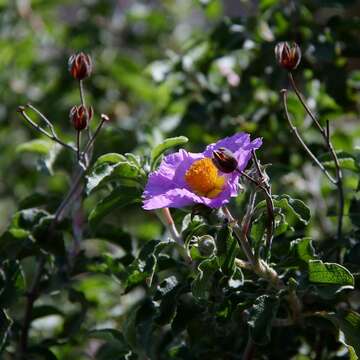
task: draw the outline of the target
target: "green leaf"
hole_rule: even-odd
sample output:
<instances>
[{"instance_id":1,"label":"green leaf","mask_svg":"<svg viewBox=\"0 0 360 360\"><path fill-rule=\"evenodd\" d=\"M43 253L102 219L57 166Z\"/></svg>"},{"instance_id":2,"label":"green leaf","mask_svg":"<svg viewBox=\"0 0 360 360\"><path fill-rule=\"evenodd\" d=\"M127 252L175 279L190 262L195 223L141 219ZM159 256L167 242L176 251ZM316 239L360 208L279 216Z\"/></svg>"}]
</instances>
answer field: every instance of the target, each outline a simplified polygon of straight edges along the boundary
<instances>
[{"instance_id":1,"label":"green leaf","mask_svg":"<svg viewBox=\"0 0 360 360\"><path fill-rule=\"evenodd\" d=\"M354 278L350 271L341 265L334 263L324 263L320 260L309 260L309 281L313 283L322 284L338 285L345 286L348 288L354 288Z\"/></svg>"},{"instance_id":2,"label":"green leaf","mask_svg":"<svg viewBox=\"0 0 360 360\"><path fill-rule=\"evenodd\" d=\"M50 141L51 140L35 139L37 140L32 140L28 142L20 144L16 149L16 152L21 153L28 152L41 155L47 155L51 149L55 146L54 142Z\"/></svg>"},{"instance_id":3,"label":"green leaf","mask_svg":"<svg viewBox=\"0 0 360 360\"><path fill-rule=\"evenodd\" d=\"M134 287L144 282L149 286L152 285L156 270L157 269L159 256L162 250L168 248L172 249L180 246L174 241L170 241L166 242L157 240L151 240L146 243L142 248L137 259L136 259L127 267L125 272L120 275L125 291L128 291Z\"/></svg>"},{"instance_id":4,"label":"green leaf","mask_svg":"<svg viewBox=\"0 0 360 360\"><path fill-rule=\"evenodd\" d=\"M0 258L4 257L5 258L12 259L21 258L29 254L36 252L35 242L29 231L21 229L15 228L11 228L3 234L0 238Z\"/></svg>"},{"instance_id":5,"label":"green leaf","mask_svg":"<svg viewBox=\"0 0 360 360\"><path fill-rule=\"evenodd\" d=\"M355 351L357 357L360 357L360 314L354 311L342 311L335 314L328 314L324 316L329 319L337 326L338 326L343 333L345 338L345 344L351 348L349 350L350 354Z\"/></svg>"},{"instance_id":6,"label":"green leaf","mask_svg":"<svg viewBox=\"0 0 360 360\"><path fill-rule=\"evenodd\" d=\"M5 260L1 266L4 277L0 279L0 306L6 308L10 307L21 296L25 293L25 281L23 272L19 261L11 260Z\"/></svg>"},{"instance_id":7,"label":"green leaf","mask_svg":"<svg viewBox=\"0 0 360 360\"><path fill-rule=\"evenodd\" d=\"M222 226L222 227L218 233L216 239L217 249L217 253L220 266L222 270L225 274L229 274L233 273L235 265L234 264L235 257L238 250L237 247L237 243L236 239L232 235L232 231L230 227L226 224Z\"/></svg>"},{"instance_id":8,"label":"green leaf","mask_svg":"<svg viewBox=\"0 0 360 360\"><path fill-rule=\"evenodd\" d=\"M127 156L114 153L110 153L99 157L94 165L91 173L86 178L86 192L89 194L96 189L98 189L109 181L115 181L118 183L128 186L137 186L141 183L144 172L139 167L139 165L133 154L127 154Z\"/></svg>"},{"instance_id":9,"label":"green leaf","mask_svg":"<svg viewBox=\"0 0 360 360\"><path fill-rule=\"evenodd\" d=\"M12 220L11 227L12 228L17 228L27 230L31 230L40 223L41 219L42 219L49 216L49 213L41 209L35 208L31 208L29 209L21 210L15 214Z\"/></svg>"},{"instance_id":10,"label":"green leaf","mask_svg":"<svg viewBox=\"0 0 360 360\"><path fill-rule=\"evenodd\" d=\"M267 295L263 295L258 297L254 303L250 312L248 323L250 330L250 335L252 339L256 344L263 345L267 344L270 340L270 336L271 332L272 322L276 315L278 310L279 304L279 298Z\"/></svg>"},{"instance_id":11,"label":"green leaf","mask_svg":"<svg viewBox=\"0 0 360 360\"><path fill-rule=\"evenodd\" d=\"M92 226L96 227L103 218L113 210L122 208L127 206L133 203L140 202L140 197L141 195L138 189L132 188L128 188L120 187L111 192L110 194L99 202L91 212L89 216L89 220Z\"/></svg>"},{"instance_id":12,"label":"green leaf","mask_svg":"<svg viewBox=\"0 0 360 360\"><path fill-rule=\"evenodd\" d=\"M289 195L285 195L278 196L274 196L274 206L281 209L284 213L289 223L291 224L290 220L294 217L301 222L307 225L311 217L310 209L308 207L304 202L298 199L292 199Z\"/></svg>"},{"instance_id":13,"label":"green leaf","mask_svg":"<svg viewBox=\"0 0 360 360\"><path fill-rule=\"evenodd\" d=\"M198 274L195 279L192 283L192 292L195 297L199 299L207 299L209 295L210 289L212 282L211 283L212 276L219 267L218 259L214 256L204 260L199 264L198 269Z\"/></svg>"},{"instance_id":14,"label":"green leaf","mask_svg":"<svg viewBox=\"0 0 360 360\"><path fill-rule=\"evenodd\" d=\"M169 149L174 147L177 146L182 145L188 142L188 138L184 136L178 136L180 137L175 137L166 139L160 144L158 145L152 150L151 155L151 169L155 169L157 161L162 154Z\"/></svg>"},{"instance_id":15,"label":"green leaf","mask_svg":"<svg viewBox=\"0 0 360 360\"><path fill-rule=\"evenodd\" d=\"M1 353L4 347L11 328L13 321L10 319L5 311L6 310L0 309L0 353Z\"/></svg>"},{"instance_id":16,"label":"green leaf","mask_svg":"<svg viewBox=\"0 0 360 360\"><path fill-rule=\"evenodd\" d=\"M119 349L117 350L123 349L121 350L127 352L129 351L129 347L126 342L122 333L117 330L113 329L100 329L98 330L92 330L88 332L88 336L89 338L93 338L105 341L114 345Z\"/></svg>"},{"instance_id":17,"label":"green leaf","mask_svg":"<svg viewBox=\"0 0 360 360\"><path fill-rule=\"evenodd\" d=\"M297 239L291 242L290 247L290 251L294 253L299 259L307 263L311 260L315 260L316 256L315 251L312 245L312 241L311 238L307 237L305 238Z\"/></svg>"}]
</instances>

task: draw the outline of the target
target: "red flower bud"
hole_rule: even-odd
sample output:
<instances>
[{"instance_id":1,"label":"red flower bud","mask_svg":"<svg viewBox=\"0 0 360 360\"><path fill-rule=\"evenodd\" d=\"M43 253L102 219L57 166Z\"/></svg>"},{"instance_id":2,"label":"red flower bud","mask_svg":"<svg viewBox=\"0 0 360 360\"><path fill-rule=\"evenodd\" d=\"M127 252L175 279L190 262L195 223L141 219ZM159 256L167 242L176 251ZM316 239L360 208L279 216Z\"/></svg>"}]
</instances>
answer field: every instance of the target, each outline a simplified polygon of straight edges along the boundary
<instances>
[{"instance_id":1,"label":"red flower bud","mask_svg":"<svg viewBox=\"0 0 360 360\"><path fill-rule=\"evenodd\" d=\"M74 127L77 131L80 131L87 128L89 121L92 119L93 115L93 109L91 106L87 108L82 105L78 105L80 106L73 106L70 110L69 117Z\"/></svg>"},{"instance_id":2,"label":"red flower bud","mask_svg":"<svg viewBox=\"0 0 360 360\"><path fill-rule=\"evenodd\" d=\"M213 155L212 160L217 169L224 173L230 173L236 170L238 166L238 162L231 151L227 149L223 148L219 148L219 149L213 151Z\"/></svg>"},{"instance_id":3,"label":"red flower bud","mask_svg":"<svg viewBox=\"0 0 360 360\"><path fill-rule=\"evenodd\" d=\"M69 71L74 78L78 80L82 80L91 75L92 69L92 62L91 57L87 54L80 52L81 53L71 55L68 61L68 65Z\"/></svg>"},{"instance_id":4,"label":"red flower bud","mask_svg":"<svg viewBox=\"0 0 360 360\"><path fill-rule=\"evenodd\" d=\"M290 45L289 43L285 42L279 42L275 47L275 53L276 59L280 66L290 71L296 69L298 66L300 62L301 58L301 50L300 48L295 42Z\"/></svg>"}]
</instances>

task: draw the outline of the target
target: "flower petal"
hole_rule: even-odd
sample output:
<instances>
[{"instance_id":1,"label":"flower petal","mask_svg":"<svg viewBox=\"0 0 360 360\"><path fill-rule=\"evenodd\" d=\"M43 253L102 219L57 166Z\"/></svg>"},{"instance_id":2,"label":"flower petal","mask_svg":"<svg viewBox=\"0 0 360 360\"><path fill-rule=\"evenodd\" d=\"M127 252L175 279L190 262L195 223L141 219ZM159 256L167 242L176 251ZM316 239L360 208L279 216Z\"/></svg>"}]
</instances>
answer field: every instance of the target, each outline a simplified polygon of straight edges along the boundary
<instances>
[{"instance_id":1,"label":"flower petal","mask_svg":"<svg viewBox=\"0 0 360 360\"><path fill-rule=\"evenodd\" d=\"M151 210L156 209L167 207L176 208L180 208L191 205L195 203L203 203L200 197L190 191L186 189L179 188L175 188L162 193L158 195L152 196L144 200L143 205L143 209L147 210Z\"/></svg>"}]
</instances>

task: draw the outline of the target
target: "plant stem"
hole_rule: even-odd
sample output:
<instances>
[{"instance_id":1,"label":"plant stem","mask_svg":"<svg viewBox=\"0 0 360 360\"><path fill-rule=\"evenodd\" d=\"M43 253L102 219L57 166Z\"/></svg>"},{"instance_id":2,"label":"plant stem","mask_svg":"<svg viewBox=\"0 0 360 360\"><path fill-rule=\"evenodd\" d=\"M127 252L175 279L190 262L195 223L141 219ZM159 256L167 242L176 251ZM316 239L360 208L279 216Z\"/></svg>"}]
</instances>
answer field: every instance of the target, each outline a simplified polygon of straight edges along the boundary
<instances>
[{"instance_id":1,"label":"plant stem","mask_svg":"<svg viewBox=\"0 0 360 360\"><path fill-rule=\"evenodd\" d=\"M243 218L242 225L243 230L246 235L248 235L251 227L251 222L254 208L256 199L256 191L251 191L250 193L249 200L246 212Z\"/></svg>"},{"instance_id":2,"label":"plant stem","mask_svg":"<svg viewBox=\"0 0 360 360\"><path fill-rule=\"evenodd\" d=\"M287 89L281 90L283 104L285 112L285 116L289 124L291 129L295 135L301 145L314 162L327 177L331 183L336 184L336 179L333 178L331 174L327 171L323 165L312 152L308 147L302 138L296 127L292 122L291 119L288 109L287 104Z\"/></svg>"},{"instance_id":3,"label":"plant stem","mask_svg":"<svg viewBox=\"0 0 360 360\"><path fill-rule=\"evenodd\" d=\"M256 180L251 177L244 172L239 170L237 170L240 174L253 183L262 190L265 196L265 198L267 209L269 220L267 230L267 237L265 251L266 254L265 259L270 250L272 241L273 233L275 226L275 221L274 208L273 201L271 195L267 189L261 184Z\"/></svg>"},{"instance_id":4,"label":"plant stem","mask_svg":"<svg viewBox=\"0 0 360 360\"><path fill-rule=\"evenodd\" d=\"M343 176L338 157L330 139L330 135L329 122L326 122L326 128L323 127L307 105L303 98L301 93L298 89L295 81L293 76L291 72L289 72L289 77L290 83L293 89L299 100L308 114L314 122L321 134L325 142L325 144L335 164L336 180L332 182L329 177L328 177L331 182L336 185L338 193L338 197L339 201L338 207L339 211L338 216L337 237L340 241L342 237L342 232L344 209L344 197L343 182L342 180Z\"/></svg>"},{"instance_id":5,"label":"plant stem","mask_svg":"<svg viewBox=\"0 0 360 360\"><path fill-rule=\"evenodd\" d=\"M85 94L83 83L83 80L79 80L79 89L81 104L84 106L82 107L86 107ZM91 130L89 125L87 129L88 138L90 141L91 137Z\"/></svg>"},{"instance_id":6,"label":"plant stem","mask_svg":"<svg viewBox=\"0 0 360 360\"><path fill-rule=\"evenodd\" d=\"M79 130L78 129L76 133L77 139L77 160L80 161L81 157L81 131Z\"/></svg>"},{"instance_id":7,"label":"plant stem","mask_svg":"<svg viewBox=\"0 0 360 360\"><path fill-rule=\"evenodd\" d=\"M72 185L69 190L67 194L58 208L55 213L54 222L57 223L61 221L63 216L63 213L66 208L70 203L73 196L76 192L80 183L85 172L85 171L86 170L79 166L79 170L72 183Z\"/></svg>"},{"instance_id":8,"label":"plant stem","mask_svg":"<svg viewBox=\"0 0 360 360\"><path fill-rule=\"evenodd\" d=\"M228 208L224 206L222 209L226 217L229 221L231 224L236 238L240 247L244 252L247 259L253 268L254 267L255 267L258 261L256 258L250 245L247 237L242 230L230 212Z\"/></svg>"},{"instance_id":9,"label":"plant stem","mask_svg":"<svg viewBox=\"0 0 360 360\"><path fill-rule=\"evenodd\" d=\"M81 104L84 106L82 107L86 107L85 96L84 88L83 85L83 81L81 80L79 80L79 89Z\"/></svg>"},{"instance_id":10,"label":"plant stem","mask_svg":"<svg viewBox=\"0 0 360 360\"><path fill-rule=\"evenodd\" d=\"M28 334L29 332L34 304L37 299L39 295L39 285L44 268L45 264L45 257L46 256L42 255L38 264L37 270L31 287L28 293L23 326L20 337L19 348L19 359L23 360L26 353L28 342ZM51 234L53 233L55 225L60 221L61 221L63 212L70 203L72 197L76 192L85 171L79 166L79 171L76 178L64 199L57 209L53 220L49 227L49 238L51 238Z\"/></svg>"},{"instance_id":11,"label":"plant stem","mask_svg":"<svg viewBox=\"0 0 360 360\"><path fill-rule=\"evenodd\" d=\"M275 222L274 205L271 193L271 188L267 180L264 187L266 191L263 190L265 197L266 204L267 208L268 217L267 232L267 237L265 249L265 255L264 253L265 258L268 258L271 249L274 231L275 229ZM252 157L260 179L265 179L265 176L263 172L260 167L260 165L254 150L252 150Z\"/></svg>"},{"instance_id":12,"label":"plant stem","mask_svg":"<svg viewBox=\"0 0 360 360\"><path fill-rule=\"evenodd\" d=\"M21 105L18 109L19 112L27 122L28 123L36 130L42 134L46 136L55 142L59 143L59 144L68 149L72 151L77 152L76 148L64 142L54 133L50 134L38 124L33 121L28 115L25 111L25 108Z\"/></svg>"},{"instance_id":13,"label":"plant stem","mask_svg":"<svg viewBox=\"0 0 360 360\"><path fill-rule=\"evenodd\" d=\"M179 245L183 245L183 241L177 229L176 228L175 224L170 212L169 208L162 208L160 212L156 210L156 213L161 221L167 229L169 232L171 236Z\"/></svg>"},{"instance_id":14,"label":"plant stem","mask_svg":"<svg viewBox=\"0 0 360 360\"><path fill-rule=\"evenodd\" d=\"M325 135L324 129L323 128L306 103L301 93L297 87L295 81L291 72L288 73L289 77L290 83L294 91L302 105L317 127L322 134Z\"/></svg>"},{"instance_id":15,"label":"plant stem","mask_svg":"<svg viewBox=\"0 0 360 360\"><path fill-rule=\"evenodd\" d=\"M27 294L27 301L26 305L23 325L22 330L20 336L18 358L20 360L24 360L27 352L28 340L28 336L31 322L32 318L32 315L34 304L37 299L39 295L39 286L42 274L44 269L45 263L45 256L41 255L32 284L30 290Z\"/></svg>"},{"instance_id":16,"label":"plant stem","mask_svg":"<svg viewBox=\"0 0 360 360\"><path fill-rule=\"evenodd\" d=\"M88 153L92 146L103 125L107 120L105 119L103 114L102 113L101 120L101 121L96 129L94 133L90 138L84 149L83 153L86 154Z\"/></svg>"}]
</instances>

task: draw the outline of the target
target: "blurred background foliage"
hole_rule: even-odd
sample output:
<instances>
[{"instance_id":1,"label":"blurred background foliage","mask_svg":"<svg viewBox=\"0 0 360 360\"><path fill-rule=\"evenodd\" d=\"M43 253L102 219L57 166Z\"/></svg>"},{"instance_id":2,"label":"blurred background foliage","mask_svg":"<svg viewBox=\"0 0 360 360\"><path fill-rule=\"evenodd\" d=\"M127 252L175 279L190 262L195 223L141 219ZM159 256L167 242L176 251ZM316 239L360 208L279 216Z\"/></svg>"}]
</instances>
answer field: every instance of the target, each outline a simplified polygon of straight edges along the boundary
<instances>
[{"instance_id":1,"label":"blurred background foliage","mask_svg":"<svg viewBox=\"0 0 360 360\"><path fill-rule=\"evenodd\" d=\"M334 235L336 204L335 190L312 164L292 135L284 118L279 91L288 87L287 73L276 65L273 45L282 40L296 41L302 49L303 59L294 75L310 106L324 120L329 119L335 148L351 155L345 174L346 210L347 215L352 191L357 189L360 152L359 108L360 104L360 2L353 0L253 0L147 0L86 0L80 1L0 0L0 172L0 231L4 232L17 208L25 208L31 194L38 193L39 203L44 202L54 210L68 187L71 165L70 159L62 153L55 157L56 148L45 139L37 154L29 152L24 144L38 136L24 124L16 110L19 105L30 102L50 118L66 140L74 142L74 134L68 118L69 108L79 103L78 91L67 70L67 59L73 52L84 51L91 54L94 64L94 75L85 82L87 102L93 106L98 120L100 112L108 114L112 119L97 140L94 158L107 152L146 154L166 137L184 135L189 138L188 150L201 151L204 145L243 130L265 141L259 156L262 162L271 164L268 170L274 193L289 193L309 203L314 217L306 234L321 242ZM123 297L118 282L104 274L77 278L68 295L43 300L46 307L61 302L61 312L72 312L80 318L88 311L84 327L116 327L129 307L144 295L140 288ZM106 224L123 225L125 231L123 241L132 241L134 250L142 242L161 236L163 230L153 215L142 211L138 204L110 213ZM290 94L289 109L314 152L327 159L321 140L298 101ZM62 316L49 311L52 315L33 323L32 336L79 330L63 327ZM83 344L87 340L84 334L78 333L72 342L52 348L60 359L85 359ZM91 238L85 246L87 253L96 255L116 250ZM88 213L101 195L95 194L87 199L85 204ZM10 312L15 319L20 308L19 304ZM345 216L345 229L351 231L350 220ZM80 298L83 292L87 297L86 303Z\"/></svg>"}]
</instances>

